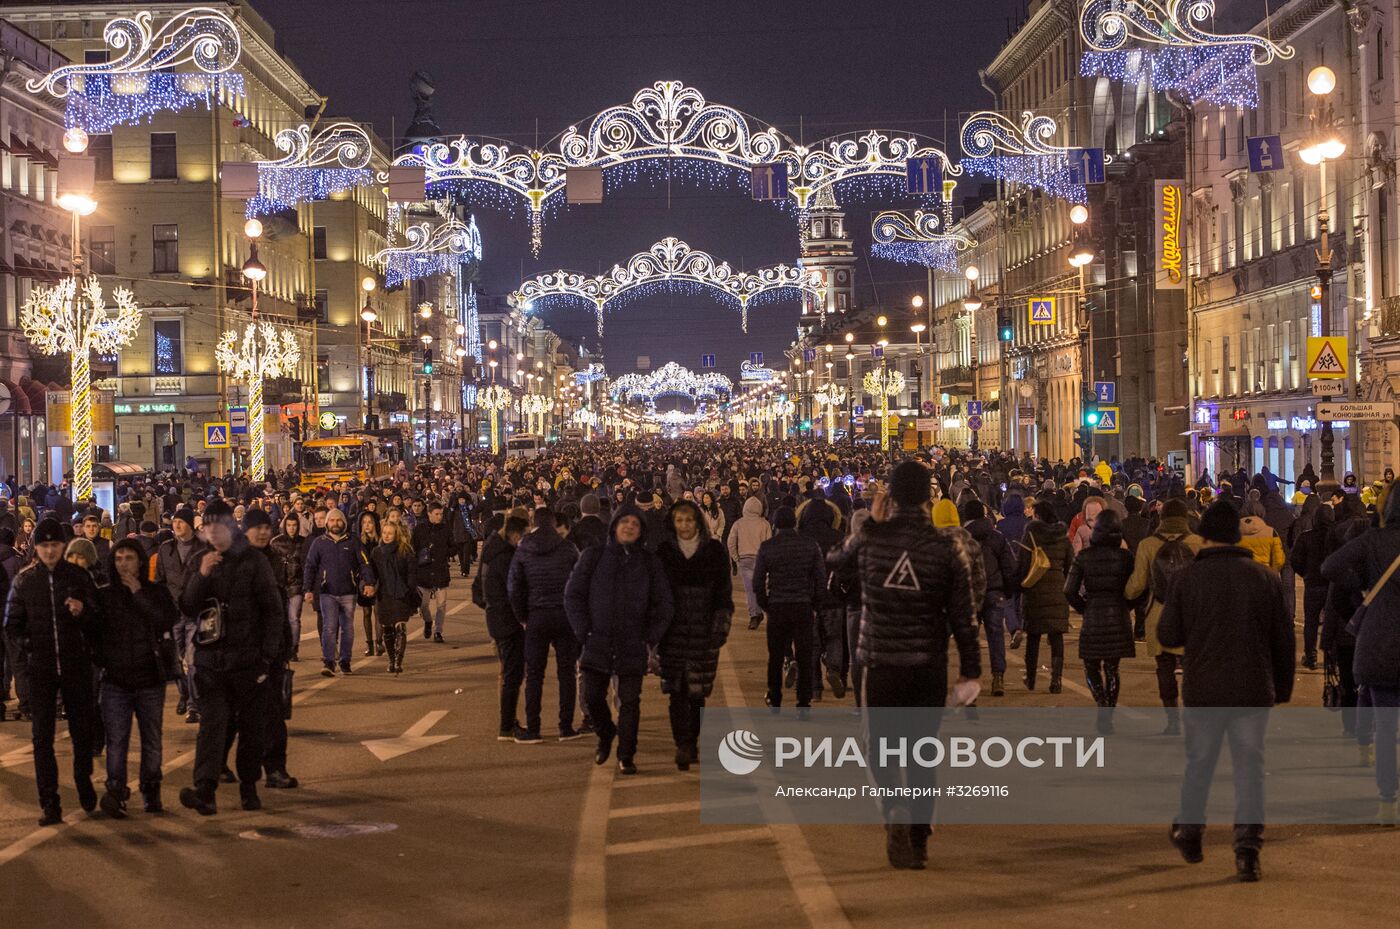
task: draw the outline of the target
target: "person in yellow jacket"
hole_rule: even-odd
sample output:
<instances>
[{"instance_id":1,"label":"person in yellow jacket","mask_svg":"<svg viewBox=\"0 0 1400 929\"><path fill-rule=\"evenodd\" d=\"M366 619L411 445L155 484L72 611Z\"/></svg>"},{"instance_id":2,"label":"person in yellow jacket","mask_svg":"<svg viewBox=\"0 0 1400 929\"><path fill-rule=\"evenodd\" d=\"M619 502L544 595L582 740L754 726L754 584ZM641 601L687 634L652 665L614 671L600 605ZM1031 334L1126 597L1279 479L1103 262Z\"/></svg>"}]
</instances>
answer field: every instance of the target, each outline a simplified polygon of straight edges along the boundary
<instances>
[{"instance_id":1,"label":"person in yellow jacket","mask_svg":"<svg viewBox=\"0 0 1400 929\"><path fill-rule=\"evenodd\" d=\"M1100 460L1094 469L1094 473L1105 487L1111 484L1113 473L1111 468L1106 461Z\"/></svg>"},{"instance_id":2,"label":"person in yellow jacket","mask_svg":"<svg viewBox=\"0 0 1400 929\"><path fill-rule=\"evenodd\" d=\"M1183 653L1182 649L1163 646L1157 638L1157 629L1163 610L1167 590L1175 573L1180 570L1184 558L1173 557L1173 553L1184 556L1180 546L1184 546L1192 559L1204 544L1202 538L1191 532L1185 501L1173 498L1165 503L1161 512L1162 518L1156 532L1142 540L1137 549L1133 572L1124 591L1125 598L1131 602L1145 595L1151 595L1145 622L1145 643L1147 651L1155 660L1160 700L1166 709L1167 723L1163 735L1180 735L1179 689L1176 675ZM1155 566L1159 555L1169 543L1172 547Z\"/></svg>"},{"instance_id":3,"label":"person in yellow jacket","mask_svg":"<svg viewBox=\"0 0 1400 929\"><path fill-rule=\"evenodd\" d=\"M1242 517L1240 521L1241 538L1240 545L1250 550L1255 561L1276 573L1280 572L1286 563L1282 543L1276 531L1265 522L1263 505L1254 501L1247 501L1242 509Z\"/></svg>"}]
</instances>

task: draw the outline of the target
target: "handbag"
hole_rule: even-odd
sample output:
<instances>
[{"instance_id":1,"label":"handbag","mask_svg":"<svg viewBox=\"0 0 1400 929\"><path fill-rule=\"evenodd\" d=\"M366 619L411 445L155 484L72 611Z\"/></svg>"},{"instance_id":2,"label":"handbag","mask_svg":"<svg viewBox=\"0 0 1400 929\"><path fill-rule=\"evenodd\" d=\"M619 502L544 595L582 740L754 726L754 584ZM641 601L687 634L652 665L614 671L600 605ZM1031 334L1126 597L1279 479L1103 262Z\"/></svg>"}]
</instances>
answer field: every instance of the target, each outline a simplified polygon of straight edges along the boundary
<instances>
[{"instance_id":1,"label":"handbag","mask_svg":"<svg viewBox=\"0 0 1400 929\"><path fill-rule=\"evenodd\" d=\"M1021 583L1022 588L1029 589L1035 586L1041 580L1051 567L1051 563L1048 555L1032 537L1031 559L1026 576Z\"/></svg>"},{"instance_id":2,"label":"handbag","mask_svg":"<svg viewBox=\"0 0 1400 929\"><path fill-rule=\"evenodd\" d=\"M196 618L195 644L201 646L215 644L223 638L225 626L225 605L216 598L209 598Z\"/></svg>"},{"instance_id":3,"label":"handbag","mask_svg":"<svg viewBox=\"0 0 1400 929\"><path fill-rule=\"evenodd\" d=\"M1325 663L1324 670L1325 678L1322 693L1322 706L1326 709L1334 711L1342 709L1344 702L1344 697L1338 669L1334 661L1330 659Z\"/></svg>"},{"instance_id":4,"label":"handbag","mask_svg":"<svg viewBox=\"0 0 1400 929\"><path fill-rule=\"evenodd\" d=\"M1378 581L1364 596L1362 603L1357 608L1347 623L1346 630L1354 637L1358 636L1364 620L1366 612L1380 591L1389 581L1400 566L1400 555L1397 555Z\"/></svg>"}]
</instances>

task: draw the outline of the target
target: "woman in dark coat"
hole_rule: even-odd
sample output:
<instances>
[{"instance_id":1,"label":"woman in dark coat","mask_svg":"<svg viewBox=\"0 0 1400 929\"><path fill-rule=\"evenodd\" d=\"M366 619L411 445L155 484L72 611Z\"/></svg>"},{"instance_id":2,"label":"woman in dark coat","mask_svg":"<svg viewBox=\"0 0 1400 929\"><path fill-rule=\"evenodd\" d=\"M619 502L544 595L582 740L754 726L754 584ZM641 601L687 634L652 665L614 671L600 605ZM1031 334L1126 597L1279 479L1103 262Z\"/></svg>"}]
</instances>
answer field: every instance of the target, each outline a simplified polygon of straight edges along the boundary
<instances>
[{"instance_id":1,"label":"woman in dark coat","mask_svg":"<svg viewBox=\"0 0 1400 929\"><path fill-rule=\"evenodd\" d=\"M1074 556L1065 525L1058 517L1053 506L1043 500L1034 505L1035 518L1027 526L1025 542L1019 553L1018 575L1027 578L1035 548L1043 549L1049 560L1049 567L1035 584L1025 589L1022 600L1024 630L1027 636L1025 660L1026 668L1025 682L1028 690L1035 690L1041 636L1048 636L1052 659L1052 673L1049 693L1060 694L1064 657L1064 633L1069 630L1068 603L1064 594L1065 580Z\"/></svg>"},{"instance_id":2,"label":"woman in dark coat","mask_svg":"<svg viewBox=\"0 0 1400 929\"><path fill-rule=\"evenodd\" d=\"M378 515L374 511L366 510L358 515L359 532L355 535L353 544L358 565L361 570L370 562L372 553L379 543L380 535L380 523ZM382 625L375 613L375 598L359 593L356 599L361 608L366 642L366 657L385 654L385 646Z\"/></svg>"},{"instance_id":3,"label":"woman in dark coat","mask_svg":"<svg viewBox=\"0 0 1400 929\"><path fill-rule=\"evenodd\" d=\"M662 692L669 694L669 711L678 769L685 770L698 762L698 740L702 709L713 688L719 652L727 638L733 612L732 585L727 552L722 543L711 537L700 510L693 502L680 501L671 508L668 519L669 535L657 551L671 586L674 609L672 620L659 646Z\"/></svg>"},{"instance_id":4,"label":"woman in dark coat","mask_svg":"<svg viewBox=\"0 0 1400 929\"><path fill-rule=\"evenodd\" d=\"M1064 593L1070 606L1083 615L1079 644L1079 656L1084 663L1089 690L1100 708L1116 707L1120 686L1119 659L1133 657L1135 652L1130 603L1123 594L1134 568L1134 557L1123 545L1121 524L1116 513L1107 509L1099 514L1088 545L1076 558L1064 586ZM1099 729L1106 734L1112 731L1111 712L1099 714Z\"/></svg>"},{"instance_id":5,"label":"woman in dark coat","mask_svg":"<svg viewBox=\"0 0 1400 929\"><path fill-rule=\"evenodd\" d=\"M406 645L406 624L413 615L421 602L414 576L415 558L406 530L398 522L388 522L382 527L379 544L369 553L377 582L373 596L373 602L389 661L389 673L402 673L402 663Z\"/></svg>"}]
</instances>

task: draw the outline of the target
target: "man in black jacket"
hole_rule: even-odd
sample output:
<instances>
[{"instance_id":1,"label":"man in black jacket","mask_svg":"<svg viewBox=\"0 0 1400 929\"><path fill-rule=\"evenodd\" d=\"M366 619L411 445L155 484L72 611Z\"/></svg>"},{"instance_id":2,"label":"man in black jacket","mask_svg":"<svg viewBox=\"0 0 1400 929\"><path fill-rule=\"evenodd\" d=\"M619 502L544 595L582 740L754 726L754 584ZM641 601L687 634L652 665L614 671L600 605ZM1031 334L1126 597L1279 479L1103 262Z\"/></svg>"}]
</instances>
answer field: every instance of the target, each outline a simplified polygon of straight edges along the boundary
<instances>
[{"instance_id":1,"label":"man in black jacket","mask_svg":"<svg viewBox=\"0 0 1400 929\"><path fill-rule=\"evenodd\" d=\"M1237 513L1229 503L1220 500L1206 511L1199 529L1205 543L1193 562L1177 574L1156 632L1163 647L1184 647L1182 688L1187 766L1182 785L1180 810L1169 837L1187 862L1200 863L1207 798L1223 741L1228 737L1235 784L1234 849L1239 880L1259 881L1264 813L1264 743L1270 707L1290 700L1294 680L1295 644L1294 629L1285 604L1285 591L1278 574L1253 561L1250 550L1238 545L1241 537Z\"/></svg>"},{"instance_id":2,"label":"man in black jacket","mask_svg":"<svg viewBox=\"0 0 1400 929\"><path fill-rule=\"evenodd\" d=\"M757 603L768 616L767 638L768 658L766 704L774 708L780 707L782 698L783 661L792 649L797 666L796 697L799 709L810 707L814 666L814 606L825 592L826 574L822 549L814 540L797 533L795 511L790 507L779 507L774 518L776 534L759 545L754 565L753 588Z\"/></svg>"},{"instance_id":3,"label":"man in black jacket","mask_svg":"<svg viewBox=\"0 0 1400 929\"><path fill-rule=\"evenodd\" d=\"M288 789L299 787L299 780L287 773L288 732L286 723L289 707L286 701L287 677L291 672L288 666L296 650L290 622L282 622L281 653L269 670L263 732L263 767L267 788ZM288 595L282 580L292 573L301 582L300 571L290 572L281 553L270 545L272 537L272 520L267 512L259 508L247 510L244 521L245 531L250 546L266 558L276 581L276 592L285 616Z\"/></svg>"},{"instance_id":4,"label":"man in black jacket","mask_svg":"<svg viewBox=\"0 0 1400 929\"><path fill-rule=\"evenodd\" d=\"M525 697L526 727L516 733L515 742L532 745L541 741L540 726L543 681L550 648L554 649L559 690L559 740L566 741L581 736L573 726L577 692L576 678L580 646L570 627L564 608L564 590L579 554L577 549L557 533L555 513L547 508L539 508L533 514L534 530L522 538L511 562L507 584L513 614L525 622Z\"/></svg>"},{"instance_id":5,"label":"man in black jacket","mask_svg":"<svg viewBox=\"0 0 1400 929\"><path fill-rule=\"evenodd\" d=\"M883 499L877 501L855 544L863 611L857 643L857 659L863 667L864 707L944 707L947 699L948 640L951 634L959 653L959 685L977 680L981 672L976 620L973 610L972 572L951 536L935 529L926 510L930 497L929 471L916 461L905 461L891 473L888 514ZM935 803L931 797L912 800L892 799L881 802L887 829L887 857L895 868L923 869ZM883 788L930 787L937 783L934 769L878 767L876 777ZM873 755L882 739L897 739L903 734L882 723L889 717L872 716L868 732L869 750ZM935 715L924 735L937 736L938 719Z\"/></svg>"},{"instance_id":6,"label":"man in black jacket","mask_svg":"<svg viewBox=\"0 0 1400 929\"><path fill-rule=\"evenodd\" d=\"M444 509L442 503L434 499L428 507L426 520L420 519L412 532L411 543L417 557L416 577L421 598L420 612L425 624L424 637L438 643L444 643L443 630L447 606L447 589L451 581L449 563L453 550L451 527L444 522Z\"/></svg>"},{"instance_id":7,"label":"man in black jacket","mask_svg":"<svg viewBox=\"0 0 1400 929\"><path fill-rule=\"evenodd\" d=\"M97 794L91 782L94 726L93 669L88 643L90 630L98 614L95 588L87 571L62 559L65 546L62 525L48 517L37 525L32 541L37 558L11 585L6 602L4 630L17 661L27 672L36 782L42 812L41 827L62 822L54 744L58 695L62 694L72 747L75 784L83 810L90 812L97 807Z\"/></svg>"},{"instance_id":8,"label":"man in black jacket","mask_svg":"<svg viewBox=\"0 0 1400 929\"><path fill-rule=\"evenodd\" d=\"M153 566L153 579L164 585L179 608L188 579L198 570L199 560L207 549L205 542L196 536L194 524L195 516L192 508L184 506L175 511L171 523L173 538L164 542L158 547ZM182 614L174 630L175 641L181 658L183 673L176 683L179 695L176 711L177 715L186 715L186 723L199 723L199 709L194 684L193 644L195 628L195 616Z\"/></svg>"},{"instance_id":9,"label":"man in black jacket","mask_svg":"<svg viewBox=\"0 0 1400 929\"><path fill-rule=\"evenodd\" d=\"M995 528L982 502L976 499L968 499L958 509L963 526L977 543L983 563L986 581L986 591L979 618L985 631L992 674L991 696L1004 696L1005 648L1005 617L1011 598L1019 590L1018 560L1009 543Z\"/></svg>"},{"instance_id":10,"label":"man in black jacket","mask_svg":"<svg viewBox=\"0 0 1400 929\"><path fill-rule=\"evenodd\" d=\"M581 517L574 525L566 539L581 552L591 546L605 544L608 537L608 528L599 515L601 507L597 495L589 493L583 496L579 502Z\"/></svg>"},{"instance_id":11,"label":"man in black jacket","mask_svg":"<svg viewBox=\"0 0 1400 929\"><path fill-rule=\"evenodd\" d=\"M525 631L511 605L507 583L511 562L528 524L520 517L507 517L500 531L491 533L483 547L478 575L481 585L481 604L484 608L487 631L492 638L501 667L499 690L500 719L497 739L502 742L514 740L518 727L517 712L524 675Z\"/></svg>"},{"instance_id":12,"label":"man in black jacket","mask_svg":"<svg viewBox=\"0 0 1400 929\"><path fill-rule=\"evenodd\" d=\"M216 814L215 794L223 764L228 726L238 725L236 765L243 810L261 809L256 787L262 770L267 683L272 666L283 655L285 617L276 580L268 560L251 546L235 524L228 504L217 500L206 509L204 530L212 549L201 556L198 569L185 588L181 611L199 617L194 656L196 687L201 696L201 721L197 737L193 787L180 790L180 803L204 815Z\"/></svg>"}]
</instances>

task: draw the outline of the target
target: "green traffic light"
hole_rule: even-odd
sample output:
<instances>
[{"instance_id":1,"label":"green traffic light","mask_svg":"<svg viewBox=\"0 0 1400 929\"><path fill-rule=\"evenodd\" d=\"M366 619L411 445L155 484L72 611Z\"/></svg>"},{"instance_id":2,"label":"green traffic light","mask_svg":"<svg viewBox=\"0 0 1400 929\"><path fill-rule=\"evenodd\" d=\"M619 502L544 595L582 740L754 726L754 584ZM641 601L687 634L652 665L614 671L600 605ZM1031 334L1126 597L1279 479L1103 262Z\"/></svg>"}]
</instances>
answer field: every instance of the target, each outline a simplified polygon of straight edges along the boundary
<instances>
[{"instance_id":1,"label":"green traffic light","mask_svg":"<svg viewBox=\"0 0 1400 929\"><path fill-rule=\"evenodd\" d=\"M1085 414L1085 424L1091 426L1095 426L1098 424L1100 417L1099 411L1087 411Z\"/></svg>"}]
</instances>

